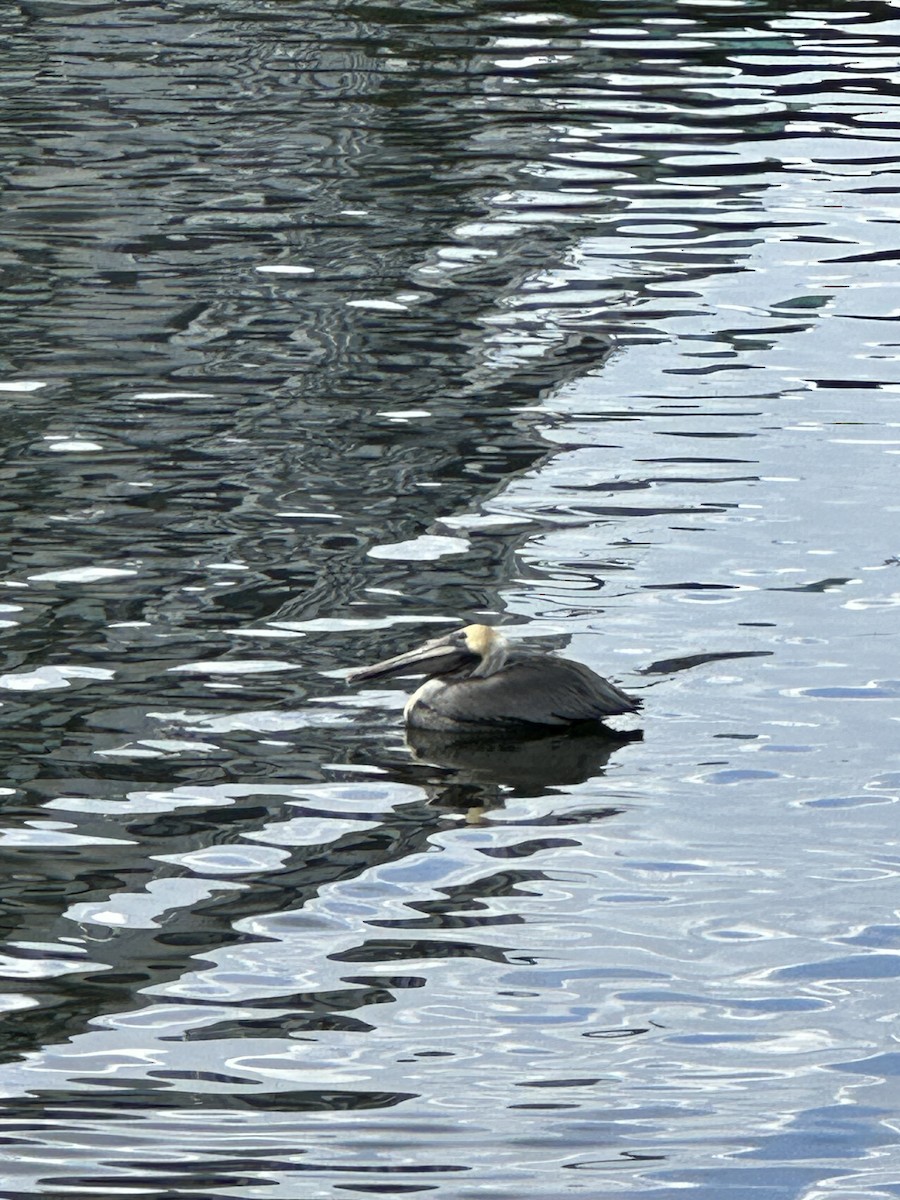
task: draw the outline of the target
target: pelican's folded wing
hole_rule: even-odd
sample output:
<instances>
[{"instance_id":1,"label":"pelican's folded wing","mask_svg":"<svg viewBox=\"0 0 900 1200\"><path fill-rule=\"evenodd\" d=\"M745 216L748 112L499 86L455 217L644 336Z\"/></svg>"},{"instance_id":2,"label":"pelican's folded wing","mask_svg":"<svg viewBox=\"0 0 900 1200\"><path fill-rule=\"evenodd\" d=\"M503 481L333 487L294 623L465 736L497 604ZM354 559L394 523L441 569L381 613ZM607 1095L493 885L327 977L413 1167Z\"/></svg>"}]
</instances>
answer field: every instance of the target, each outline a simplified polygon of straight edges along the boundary
<instances>
[{"instance_id":1,"label":"pelican's folded wing","mask_svg":"<svg viewBox=\"0 0 900 1200\"><path fill-rule=\"evenodd\" d=\"M461 725L530 725L560 726L582 721L599 720L617 714L636 711L641 703L580 663L541 655L514 662L495 674L487 677L475 677L449 684L429 697L429 706L443 717Z\"/></svg>"}]
</instances>

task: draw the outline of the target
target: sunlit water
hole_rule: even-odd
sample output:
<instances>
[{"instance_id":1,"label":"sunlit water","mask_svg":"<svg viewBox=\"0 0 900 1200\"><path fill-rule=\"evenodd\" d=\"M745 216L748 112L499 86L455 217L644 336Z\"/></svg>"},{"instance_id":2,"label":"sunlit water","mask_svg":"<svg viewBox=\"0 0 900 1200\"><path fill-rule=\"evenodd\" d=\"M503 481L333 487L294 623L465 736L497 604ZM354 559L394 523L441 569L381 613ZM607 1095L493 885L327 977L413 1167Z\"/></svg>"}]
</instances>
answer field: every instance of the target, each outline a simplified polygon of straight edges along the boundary
<instances>
[{"instance_id":1,"label":"sunlit water","mask_svg":"<svg viewBox=\"0 0 900 1200\"><path fill-rule=\"evenodd\" d=\"M900 1196L897 1018L900 746L900 386L896 278L900 16L894 3L797 9L771 2L502 5L484 2L167 4L23 0L0 19L4 47L2 469L3 921L2 1195L333 1198L372 1195L508 1200L637 1195L869 1200ZM604 671L644 698L643 741L588 738L481 747L403 741L400 686L348 690L342 672L467 619L489 619Z\"/></svg>"}]
</instances>

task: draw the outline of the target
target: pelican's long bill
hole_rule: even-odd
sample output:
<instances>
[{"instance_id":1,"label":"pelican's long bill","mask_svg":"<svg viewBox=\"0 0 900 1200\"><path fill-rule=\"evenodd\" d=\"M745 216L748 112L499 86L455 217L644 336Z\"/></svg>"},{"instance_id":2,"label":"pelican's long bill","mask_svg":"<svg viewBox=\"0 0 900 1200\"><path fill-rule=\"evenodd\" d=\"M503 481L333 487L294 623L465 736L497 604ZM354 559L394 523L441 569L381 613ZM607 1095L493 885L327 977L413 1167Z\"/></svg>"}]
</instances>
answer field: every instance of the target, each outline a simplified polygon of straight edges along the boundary
<instances>
[{"instance_id":1,"label":"pelican's long bill","mask_svg":"<svg viewBox=\"0 0 900 1200\"><path fill-rule=\"evenodd\" d=\"M346 678L349 683L379 680L400 675L446 675L469 663L476 664L480 656L470 650L457 632L445 637L432 640L410 651L351 672Z\"/></svg>"}]
</instances>

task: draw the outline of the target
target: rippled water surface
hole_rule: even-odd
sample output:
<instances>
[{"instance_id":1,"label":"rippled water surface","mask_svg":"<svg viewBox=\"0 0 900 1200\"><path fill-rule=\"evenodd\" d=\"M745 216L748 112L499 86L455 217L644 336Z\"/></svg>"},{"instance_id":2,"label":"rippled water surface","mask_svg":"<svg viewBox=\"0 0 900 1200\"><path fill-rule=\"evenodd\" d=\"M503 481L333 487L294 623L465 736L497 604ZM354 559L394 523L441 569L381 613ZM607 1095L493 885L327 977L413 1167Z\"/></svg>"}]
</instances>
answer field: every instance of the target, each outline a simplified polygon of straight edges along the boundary
<instances>
[{"instance_id":1,"label":"rippled water surface","mask_svg":"<svg viewBox=\"0 0 900 1200\"><path fill-rule=\"evenodd\" d=\"M0 363L2 557L2 1039L2 1198L110 1195L305 1200L426 1194L449 1200L622 1196L866 1200L900 1196L897 1016L900 745L899 4L867 1L813 9L757 0L704 3L226 0L19 0L0 15L4 346ZM611 675L644 700L643 740L568 737L480 746L402 737L402 684L347 688L344 672L467 620L488 620Z\"/></svg>"}]
</instances>

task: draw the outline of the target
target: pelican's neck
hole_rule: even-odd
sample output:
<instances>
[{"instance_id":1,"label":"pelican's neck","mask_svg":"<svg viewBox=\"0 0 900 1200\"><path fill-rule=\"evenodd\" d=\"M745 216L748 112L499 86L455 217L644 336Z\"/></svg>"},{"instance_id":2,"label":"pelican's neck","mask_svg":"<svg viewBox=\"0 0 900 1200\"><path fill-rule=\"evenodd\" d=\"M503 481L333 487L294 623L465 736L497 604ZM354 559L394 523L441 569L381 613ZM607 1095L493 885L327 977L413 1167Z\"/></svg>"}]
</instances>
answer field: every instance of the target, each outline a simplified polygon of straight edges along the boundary
<instances>
[{"instance_id":1,"label":"pelican's neck","mask_svg":"<svg viewBox=\"0 0 900 1200\"><path fill-rule=\"evenodd\" d=\"M489 637L481 648L481 660L470 673L470 677L487 677L499 671L505 665L508 654L508 644L505 638L495 630L491 629Z\"/></svg>"}]
</instances>

